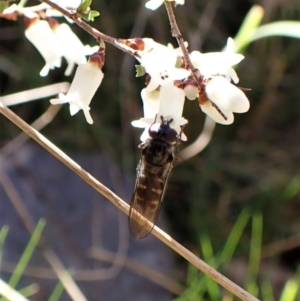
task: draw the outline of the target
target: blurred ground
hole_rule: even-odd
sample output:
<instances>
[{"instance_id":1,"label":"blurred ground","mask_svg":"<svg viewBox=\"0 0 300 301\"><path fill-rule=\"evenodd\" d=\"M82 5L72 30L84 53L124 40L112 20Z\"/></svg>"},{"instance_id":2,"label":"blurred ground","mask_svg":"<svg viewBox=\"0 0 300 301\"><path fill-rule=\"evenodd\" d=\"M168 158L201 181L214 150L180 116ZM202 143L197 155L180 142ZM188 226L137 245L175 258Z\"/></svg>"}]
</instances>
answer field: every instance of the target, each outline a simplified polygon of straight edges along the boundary
<instances>
[{"instance_id":1,"label":"blurred ground","mask_svg":"<svg viewBox=\"0 0 300 301\"><path fill-rule=\"evenodd\" d=\"M165 288L162 280L167 284L167 278L172 279L172 263L169 249L153 236L143 240L134 239L129 233L125 215L121 213L111 204L51 155L34 143L30 143L1 163L1 171L9 177L9 181L1 181L0 194L0 228L4 225L9 225L9 231L4 250L1 277L6 279L20 258L30 238L25 226L31 220L36 223L43 217L46 221L46 227L43 234L45 247L37 248L19 287L23 287L33 283L38 284L40 288L37 294L33 296L30 300L47 300L53 290L57 280L43 254L44 248L53 251L68 269L74 269L76 282L88 300L155 300L170 300L171 292ZM105 156L80 156L76 155L72 157L84 168L99 179L106 186L128 200L131 196L133 184L133 177L127 175L122 181L125 190L120 190L120 186L115 184L119 176L115 167ZM21 200L8 198L9 193L17 193ZM156 275L151 274L151 270L156 270L162 274L161 279ZM66 294L61 300L70 300ZM174 281L174 289L176 292L176 282ZM94 260L95 256L102 260ZM148 266L150 271L144 271ZM91 257L91 250L95 255ZM27 212L31 218L26 217ZM155 280L162 284L156 284Z\"/></svg>"}]
</instances>

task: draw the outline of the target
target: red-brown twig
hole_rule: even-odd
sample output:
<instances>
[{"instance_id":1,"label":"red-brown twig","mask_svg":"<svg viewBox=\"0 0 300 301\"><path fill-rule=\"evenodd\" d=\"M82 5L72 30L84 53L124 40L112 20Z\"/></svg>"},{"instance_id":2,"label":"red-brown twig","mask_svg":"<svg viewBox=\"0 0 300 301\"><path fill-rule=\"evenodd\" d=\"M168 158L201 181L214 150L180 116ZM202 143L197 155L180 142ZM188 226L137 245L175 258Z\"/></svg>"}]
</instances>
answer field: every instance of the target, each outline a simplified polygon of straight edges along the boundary
<instances>
[{"instance_id":1,"label":"red-brown twig","mask_svg":"<svg viewBox=\"0 0 300 301\"><path fill-rule=\"evenodd\" d=\"M102 40L113 45L118 48L124 52L133 56L134 56L134 50L119 42L118 39L110 36L106 35L98 30L91 26L80 18L78 16L76 13L73 13L66 9L51 1L47 0L39 0L40 2L48 4L50 6L56 10L60 12L65 16L71 19L79 26L86 31L91 35L98 41L100 42Z\"/></svg>"}]
</instances>

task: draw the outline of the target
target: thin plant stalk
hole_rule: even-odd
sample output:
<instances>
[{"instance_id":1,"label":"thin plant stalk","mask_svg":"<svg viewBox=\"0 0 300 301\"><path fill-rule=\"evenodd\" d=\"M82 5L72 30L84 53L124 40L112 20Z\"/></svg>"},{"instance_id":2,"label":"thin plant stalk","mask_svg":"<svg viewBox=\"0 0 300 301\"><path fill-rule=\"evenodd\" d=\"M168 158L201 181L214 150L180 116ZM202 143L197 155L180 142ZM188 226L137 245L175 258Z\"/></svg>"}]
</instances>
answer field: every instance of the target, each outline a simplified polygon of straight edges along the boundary
<instances>
[{"instance_id":1,"label":"thin plant stalk","mask_svg":"<svg viewBox=\"0 0 300 301\"><path fill-rule=\"evenodd\" d=\"M70 158L40 133L34 129L0 102L0 113L2 114L38 143L69 168L86 182L110 201L123 212L128 215L129 213L129 205L120 198L85 170L78 164ZM230 280L212 268L198 257L188 250L166 233L156 226L155 226L152 233L159 239L168 246L211 278L238 297L245 301L258 301L258 299L253 296Z\"/></svg>"}]
</instances>

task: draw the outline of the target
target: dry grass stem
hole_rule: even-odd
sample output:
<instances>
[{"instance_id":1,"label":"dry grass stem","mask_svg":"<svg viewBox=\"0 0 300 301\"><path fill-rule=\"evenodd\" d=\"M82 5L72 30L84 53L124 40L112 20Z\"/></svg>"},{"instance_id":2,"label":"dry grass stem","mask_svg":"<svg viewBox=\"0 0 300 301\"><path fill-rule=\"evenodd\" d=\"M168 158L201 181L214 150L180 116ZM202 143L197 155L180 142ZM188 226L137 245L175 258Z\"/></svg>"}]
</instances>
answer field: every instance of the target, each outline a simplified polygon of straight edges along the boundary
<instances>
[{"instance_id":1,"label":"dry grass stem","mask_svg":"<svg viewBox=\"0 0 300 301\"><path fill-rule=\"evenodd\" d=\"M19 149L30 137L24 133L22 131L20 134L13 139L0 149L0 161L7 157ZM46 111L31 124L31 126L35 129L39 131L52 121L59 111L61 109L62 105L50 105Z\"/></svg>"},{"instance_id":2,"label":"dry grass stem","mask_svg":"<svg viewBox=\"0 0 300 301\"><path fill-rule=\"evenodd\" d=\"M4 96L0 97L0 102L1 102L6 106L10 106L19 104L43 98L46 98L50 96L55 95L59 93L66 93L70 87L70 83L66 82L61 82L63 83L58 83L28 90L11 94Z\"/></svg>"},{"instance_id":3,"label":"dry grass stem","mask_svg":"<svg viewBox=\"0 0 300 301\"><path fill-rule=\"evenodd\" d=\"M42 135L25 122L10 110L0 103L0 112L7 118L38 143L74 172L92 187L104 196L123 212L128 215L129 213L129 205L111 191L81 167ZM207 275L235 295L245 301L257 301L259 300L212 268L164 232L156 226L155 226L152 233L159 239Z\"/></svg>"}]
</instances>

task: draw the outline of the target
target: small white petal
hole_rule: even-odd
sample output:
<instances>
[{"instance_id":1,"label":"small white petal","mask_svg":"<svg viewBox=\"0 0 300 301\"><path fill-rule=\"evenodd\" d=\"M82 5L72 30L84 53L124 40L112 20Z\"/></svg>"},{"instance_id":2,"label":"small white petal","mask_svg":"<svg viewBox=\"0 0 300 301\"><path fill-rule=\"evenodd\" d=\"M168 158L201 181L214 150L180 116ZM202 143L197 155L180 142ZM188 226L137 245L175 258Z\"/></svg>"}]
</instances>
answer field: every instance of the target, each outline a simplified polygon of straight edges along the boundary
<instances>
[{"instance_id":1,"label":"small white petal","mask_svg":"<svg viewBox=\"0 0 300 301\"><path fill-rule=\"evenodd\" d=\"M210 101L207 101L205 104L201 105L200 106L201 110L213 119L215 122L226 125L232 124L234 120L234 116L233 113L227 110L225 110L219 107L219 108L225 116L226 116L227 120L221 115L215 107L213 107Z\"/></svg>"},{"instance_id":2,"label":"small white petal","mask_svg":"<svg viewBox=\"0 0 300 301\"><path fill-rule=\"evenodd\" d=\"M145 118L154 117L158 112L160 101L160 97L159 99L160 92L155 90L151 92L147 92L146 88L142 90L141 95L143 102L144 116Z\"/></svg>"},{"instance_id":3,"label":"small white petal","mask_svg":"<svg viewBox=\"0 0 300 301\"><path fill-rule=\"evenodd\" d=\"M184 88L185 95L189 100L193 100L197 98L199 94L199 90L198 87L197 87L193 85L186 85Z\"/></svg>"},{"instance_id":4,"label":"small white petal","mask_svg":"<svg viewBox=\"0 0 300 301\"><path fill-rule=\"evenodd\" d=\"M149 124L142 120L144 119L142 117L141 119L132 121L131 124L133 126L139 128L144 128L148 126Z\"/></svg>"},{"instance_id":5,"label":"small white petal","mask_svg":"<svg viewBox=\"0 0 300 301\"><path fill-rule=\"evenodd\" d=\"M149 131L150 125L146 127L143 132L140 138L141 141L143 142L150 138L149 133Z\"/></svg>"},{"instance_id":6,"label":"small white petal","mask_svg":"<svg viewBox=\"0 0 300 301\"><path fill-rule=\"evenodd\" d=\"M83 112L85 116L86 120L89 124L93 124L93 120L90 114L90 108L86 109L84 109Z\"/></svg>"},{"instance_id":7,"label":"small white petal","mask_svg":"<svg viewBox=\"0 0 300 301\"><path fill-rule=\"evenodd\" d=\"M99 50L99 46L95 46L85 45L84 48L84 54L87 55L91 55Z\"/></svg>"},{"instance_id":8,"label":"small white petal","mask_svg":"<svg viewBox=\"0 0 300 301\"><path fill-rule=\"evenodd\" d=\"M46 64L42 69L39 74L41 77L46 77L48 75L51 68L52 67L48 64Z\"/></svg>"},{"instance_id":9,"label":"small white petal","mask_svg":"<svg viewBox=\"0 0 300 301\"><path fill-rule=\"evenodd\" d=\"M241 113L248 112L250 105L249 101L243 92L243 91L238 88L227 81L224 77L220 76L214 76L209 82L206 86L206 93L209 99L215 103L218 106L232 112Z\"/></svg>"},{"instance_id":10,"label":"small white petal","mask_svg":"<svg viewBox=\"0 0 300 301\"><path fill-rule=\"evenodd\" d=\"M223 48L223 52L234 53L235 51L235 44L234 40L230 37L227 39L227 43L224 49Z\"/></svg>"},{"instance_id":11,"label":"small white petal","mask_svg":"<svg viewBox=\"0 0 300 301\"><path fill-rule=\"evenodd\" d=\"M68 96L67 98L66 95L65 95L61 93L59 93L58 98L59 99L52 99L51 98L50 103L54 105L59 104L61 104L69 102Z\"/></svg>"},{"instance_id":12,"label":"small white petal","mask_svg":"<svg viewBox=\"0 0 300 301\"><path fill-rule=\"evenodd\" d=\"M152 10L156 10L157 8L163 4L163 0L151 0L147 2L146 1L145 7Z\"/></svg>"},{"instance_id":13,"label":"small white petal","mask_svg":"<svg viewBox=\"0 0 300 301\"><path fill-rule=\"evenodd\" d=\"M236 85L239 81L239 79L236 72L233 68L231 68L228 71L227 75L226 73L226 78L230 83L231 79Z\"/></svg>"},{"instance_id":14,"label":"small white petal","mask_svg":"<svg viewBox=\"0 0 300 301\"><path fill-rule=\"evenodd\" d=\"M70 101L70 106L69 108L71 117L72 116L73 116L81 109L82 109L78 104L74 102L75 103L71 103Z\"/></svg>"},{"instance_id":15,"label":"small white petal","mask_svg":"<svg viewBox=\"0 0 300 301\"><path fill-rule=\"evenodd\" d=\"M148 84L145 88L145 92L146 91L149 93L155 90L159 87L159 83L155 78L151 78L149 83Z\"/></svg>"},{"instance_id":16,"label":"small white petal","mask_svg":"<svg viewBox=\"0 0 300 301\"><path fill-rule=\"evenodd\" d=\"M185 96L183 89L181 89L175 86L172 80L166 80L162 86L161 85L159 97L160 99L160 103L158 111L158 115L161 116L172 118L175 120L181 118L183 111Z\"/></svg>"},{"instance_id":17,"label":"small white petal","mask_svg":"<svg viewBox=\"0 0 300 301\"><path fill-rule=\"evenodd\" d=\"M190 56L191 56L191 61L195 68L199 69L200 73L205 76L224 75L231 79L235 82L238 82L238 78L235 72L231 66L238 64L244 57L243 55L235 53L225 52L221 52L201 53L198 51L193 51Z\"/></svg>"}]
</instances>

